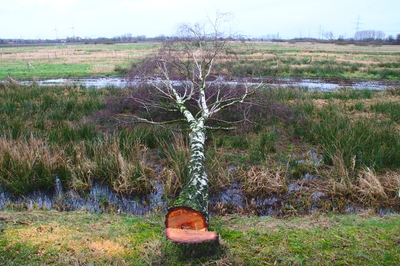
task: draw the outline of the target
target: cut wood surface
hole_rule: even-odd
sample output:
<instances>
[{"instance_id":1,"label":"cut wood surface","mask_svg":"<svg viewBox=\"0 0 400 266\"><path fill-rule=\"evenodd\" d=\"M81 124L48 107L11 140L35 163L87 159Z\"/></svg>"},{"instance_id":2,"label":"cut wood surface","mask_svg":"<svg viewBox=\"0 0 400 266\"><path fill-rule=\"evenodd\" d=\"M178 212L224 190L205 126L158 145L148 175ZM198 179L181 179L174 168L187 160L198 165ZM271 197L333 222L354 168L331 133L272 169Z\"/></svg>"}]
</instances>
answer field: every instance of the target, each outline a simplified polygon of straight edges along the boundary
<instances>
[{"instance_id":1,"label":"cut wood surface","mask_svg":"<svg viewBox=\"0 0 400 266\"><path fill-rule=\"evenodd\" d=\"M208 230L207 226L206 221L201 212L196 211L189 207L179 206L181 207L176 207L169 210L168 215L167 213L166 218L165 225L166 223L166 228L185 229L197 230L206 231Z\"/></svg>"},{"instance_id":2,"label":"cut wood surface","mask_svg":"<svg viewBox=\"0 0 400 266\"><path fill-rule=\"evenodd\" d=\"M180 243L191 244L207 242L214 241L218 239L218 233L208 231L207 223L201 212L196 211L190 207L181 206L170 209L166 216L165 224L166 226L166 234L167 238L176 243Z\"/></svg>"},{"instance_id":3,"label":"cut wood surface","mask_svg":"<svg viewBox=\"0 0 400 266\"><path fill-rule=\"evenodd\" d=\"M176 243L189 244L193 244L207 242L215 241L218 237L218 232L208 231L186 230L171 228L166 228L166 234L167 238Z\"/></svg>"}]
</instances>

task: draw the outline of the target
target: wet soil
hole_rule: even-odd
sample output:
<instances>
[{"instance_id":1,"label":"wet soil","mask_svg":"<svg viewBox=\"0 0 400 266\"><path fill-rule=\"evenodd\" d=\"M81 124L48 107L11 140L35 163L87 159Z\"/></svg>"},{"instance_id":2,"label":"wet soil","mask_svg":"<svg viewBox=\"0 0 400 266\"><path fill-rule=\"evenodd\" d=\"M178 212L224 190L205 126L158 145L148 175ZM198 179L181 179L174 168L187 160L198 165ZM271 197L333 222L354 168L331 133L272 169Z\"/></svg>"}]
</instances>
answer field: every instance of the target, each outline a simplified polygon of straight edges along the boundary
<instances>
[{"instance_id":1,"label":"wet soil","mask_svg":"<svg viewBox=\"0 0 400 266\"><path fill-rule=\"evenodd\" d=\"M223 215L235 213L279 217L290 215L303 215L317 212L362 213L372 207L349 202L341 206L324 190L312 189L317 181L315 177L307 174L301 179L288 184L285 194L276 195L272 194L263 196L256 196L246 195L242 188L242 183L234 182L226 188L210 195L209 210L211 215ZM50 191L36 191L27 195L15 198L9 193L0 191L0 211L5 208L19 211L36 209L65 211L84 210L96 213L128 213L136 215L141 215L157 213L166 213L168 209L168 204L163 192L163 184L157 180L153 181L151 193L143 197L132 195L124 195L118 194L108 187L100 184L93 184L90 191L78 192L71 189L63 189L60 181L56 179L56 187ZM400 212L399 208L382 207L372 210L381 215Z\"/></svg>"}]
</instances>

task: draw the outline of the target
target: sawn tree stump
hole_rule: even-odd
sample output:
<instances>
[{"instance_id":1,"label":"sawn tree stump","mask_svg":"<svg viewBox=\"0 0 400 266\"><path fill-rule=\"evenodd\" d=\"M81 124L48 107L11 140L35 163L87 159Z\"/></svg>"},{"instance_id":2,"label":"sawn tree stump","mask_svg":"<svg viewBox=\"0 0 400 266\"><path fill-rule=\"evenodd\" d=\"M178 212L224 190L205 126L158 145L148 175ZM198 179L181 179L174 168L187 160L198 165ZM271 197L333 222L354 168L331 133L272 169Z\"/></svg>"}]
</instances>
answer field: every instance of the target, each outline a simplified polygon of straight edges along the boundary
<instances>
[{"instance_id":1,"label":"sawn tree stump","mask_svg":"<svg viewBox=\"0 0 400 266\"><path fill-rule=\"evenodd\" d=\"M176 243L183 244L196 244L208 242L212 246L219 245L219 234L216 232L208 231L208 227L206 221L201 212L195 210L191 208L183 206L171 208L167 213L165 222L166 228L165 230L167 238Z\"/></svg>"}]
</instances>

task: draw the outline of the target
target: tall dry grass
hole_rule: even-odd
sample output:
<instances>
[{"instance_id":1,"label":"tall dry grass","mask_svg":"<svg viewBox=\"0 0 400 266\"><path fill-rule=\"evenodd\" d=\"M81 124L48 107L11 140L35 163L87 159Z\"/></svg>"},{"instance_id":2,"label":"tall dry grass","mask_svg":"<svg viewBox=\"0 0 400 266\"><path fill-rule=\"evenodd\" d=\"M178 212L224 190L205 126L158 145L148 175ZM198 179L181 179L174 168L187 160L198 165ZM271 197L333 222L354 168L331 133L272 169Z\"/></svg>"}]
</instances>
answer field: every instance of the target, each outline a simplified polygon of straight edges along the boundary
<instances>
[{"instance_id":1,"label":"tall dry grass","mask_svg":"<svg viewBox=\"0 0 400 266\"><path fill-rule=\"evenodd\" d=\"M0 137L0 180L3 187L17 194L23 194L34 189L48 189L53 187L56 175L63 173L67 160L65 154L61 148L56 145L50 145L44 139L35 138L32 134L29 139L13 139L9 137Z\"/></svg>"},{"instance_id":2,"label":"tall dry grass","mask_svg":"<svg viewBox=\"0 0 400 266\"><path fill-rule=\"evenodd\" d=\"M242 169L239 174L241 183L243 184L243 189L246 195L250 195L253 197L260 196L281 195L287 191L287 186L289 182L286 177L287 171L286 167L280 166L274 168L270 168L258 166L253 166L247 169Z\"/></svg>"},{"instance_id":3,"label":"tall dry grass","mask_svg":"<svg viewBox=\"0 0 400 266\"><path fill-rule=\"evenodd\" d=\"M128 154L121 146L117 136L110 136L96 142L86 142L82 141L71 147L67 147L51 144L46 140L31 136L28 140L24 139L0 138L0 180L3 187L20 196L35 189L50 189L54 187L56 178L60 179L65 186L78 190L89 190L94 182L100 182L111 186L118 193L142 195L148 194L151 188L151 180L154 176L154 172L148 162L147 147L137 142L130 145ZM69 155L65 150L72 150Z\"/></svg>"},{"instance_id":4,"label":"tall dry grass","mask_svg":"<svg viewBox=\"0 0 400 266\"><path fill-rule=\"evenodd\" d=\"M162 156L166 163L161 175L164 182L164 194L169 196L173 198L178 195L188 180L189 176L188 168L187 166L189 162L190 156L190 151L189 146L183 135L179 133L173 134L172 143L166 139L160 139L160 145L162 152Z\"/></svg>"}]
</instances>

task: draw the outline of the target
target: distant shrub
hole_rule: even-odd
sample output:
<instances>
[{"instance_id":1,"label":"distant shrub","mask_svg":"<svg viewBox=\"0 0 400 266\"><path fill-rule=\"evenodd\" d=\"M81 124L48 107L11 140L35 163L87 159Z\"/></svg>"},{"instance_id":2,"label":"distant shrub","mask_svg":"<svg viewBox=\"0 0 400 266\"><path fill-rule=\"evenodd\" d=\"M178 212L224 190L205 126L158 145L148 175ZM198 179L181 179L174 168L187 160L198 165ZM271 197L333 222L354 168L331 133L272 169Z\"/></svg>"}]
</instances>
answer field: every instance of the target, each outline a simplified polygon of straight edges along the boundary
<instances>
[{"instance_id":1,"label":"distant shrub","mask_svg":"<svg viewBox=\"0 0 400 266\"><path fill-rule=\"evenodd\" d=\"M123 66L115 66L114 68L114 72L115 72L119 75L126 75L128 73L128 69L126 68L121 67Z\"/></svg>"}]
</instances>

